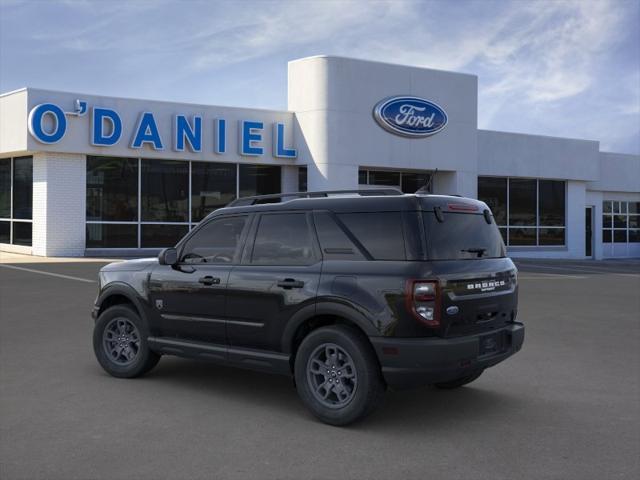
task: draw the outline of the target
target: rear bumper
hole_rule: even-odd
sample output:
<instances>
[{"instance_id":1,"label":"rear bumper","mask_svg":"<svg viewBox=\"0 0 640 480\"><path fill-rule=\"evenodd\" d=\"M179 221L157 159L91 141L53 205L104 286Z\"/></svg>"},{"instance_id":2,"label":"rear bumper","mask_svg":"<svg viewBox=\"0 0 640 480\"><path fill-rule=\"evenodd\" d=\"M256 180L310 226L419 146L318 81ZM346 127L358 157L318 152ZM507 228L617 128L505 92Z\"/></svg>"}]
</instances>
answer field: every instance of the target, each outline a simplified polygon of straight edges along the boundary
<instances>
[{"instance_id":1,"label":"rear bumper","mask_svg":"<svg viewBox=\"0 0 640 480\"><path fill-rule=\"evenodd\" d=\"M524 324L515 323L506 327L481 334L454 338L404 338L370 337L381 365L384 378L388 386L394 389L410 388L434 383L450 381L479 370L493 366L509 357L521 349L524 339ZM489 342L497 343L496 348L490 348L494 344Z\"/></svg>"}]
</instances>

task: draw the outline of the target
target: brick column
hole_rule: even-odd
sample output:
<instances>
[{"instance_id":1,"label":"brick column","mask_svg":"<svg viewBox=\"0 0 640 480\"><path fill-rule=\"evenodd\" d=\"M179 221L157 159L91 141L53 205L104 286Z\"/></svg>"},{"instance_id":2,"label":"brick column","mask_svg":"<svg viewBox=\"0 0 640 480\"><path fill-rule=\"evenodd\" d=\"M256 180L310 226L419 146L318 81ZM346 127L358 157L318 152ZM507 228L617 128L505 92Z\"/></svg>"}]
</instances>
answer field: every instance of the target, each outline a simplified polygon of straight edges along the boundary
<instances>
[{"instance_id":1,"label":"brick column","mask_svg":"<svg viewBox=\"0 0 640 480\"><path fill-rule=\"evenodd\" d=\"M85 155L42 152L33 155L33 254L43 256L83 256L85 248L86 186L86 159Z\"/></svg>"}]
</instances>

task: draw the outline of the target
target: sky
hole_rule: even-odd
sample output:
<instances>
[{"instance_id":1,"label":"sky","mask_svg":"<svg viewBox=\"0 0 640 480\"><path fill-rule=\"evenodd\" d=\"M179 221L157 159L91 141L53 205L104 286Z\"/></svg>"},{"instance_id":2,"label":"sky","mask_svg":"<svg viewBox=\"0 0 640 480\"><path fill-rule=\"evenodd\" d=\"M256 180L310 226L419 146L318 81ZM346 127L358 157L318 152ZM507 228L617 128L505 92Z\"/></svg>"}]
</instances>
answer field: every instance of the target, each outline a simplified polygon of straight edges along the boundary
<instances>
[{"instance_id":1,"label":"sky","mask_svg":"<svg viewBox=\"0 0 640 480\"><path fill-rule=\"evenodd\" d=\"M27 86L82 93L255 108L287 109L287 61L318 54L337 55L469 73L479 76L478 128L595 140L601 141L601 150L640 154L640 0L506 0L454 1L366 0L283 1L117 0L0 0L0 93Z\"/></svg>"}]
</instances>

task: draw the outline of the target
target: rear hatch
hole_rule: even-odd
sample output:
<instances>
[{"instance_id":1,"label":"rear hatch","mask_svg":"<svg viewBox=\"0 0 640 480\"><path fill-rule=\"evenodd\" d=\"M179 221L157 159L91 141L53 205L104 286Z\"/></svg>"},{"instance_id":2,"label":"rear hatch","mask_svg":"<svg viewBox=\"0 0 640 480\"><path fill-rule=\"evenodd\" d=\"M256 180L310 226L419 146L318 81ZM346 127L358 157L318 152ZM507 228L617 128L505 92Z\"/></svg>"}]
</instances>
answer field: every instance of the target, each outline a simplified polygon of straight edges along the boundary
<instances>
[{"instance_id":1,"label":"rear hatch","mask_svg":"<svg viewBox=\"0 0 640 480\"><path fill-rule=\"evenodd\" d=\"M488 209L479 202L447 204L422 213L425 232L429 270L424 277L437 279L439 286L439 303L437 307L440 321L439 334L446 337L451 337L489 332L514 321L517 313L517 275L515 265L506 255L506 250L499 231Z\"/></svg>"}]
</instances>

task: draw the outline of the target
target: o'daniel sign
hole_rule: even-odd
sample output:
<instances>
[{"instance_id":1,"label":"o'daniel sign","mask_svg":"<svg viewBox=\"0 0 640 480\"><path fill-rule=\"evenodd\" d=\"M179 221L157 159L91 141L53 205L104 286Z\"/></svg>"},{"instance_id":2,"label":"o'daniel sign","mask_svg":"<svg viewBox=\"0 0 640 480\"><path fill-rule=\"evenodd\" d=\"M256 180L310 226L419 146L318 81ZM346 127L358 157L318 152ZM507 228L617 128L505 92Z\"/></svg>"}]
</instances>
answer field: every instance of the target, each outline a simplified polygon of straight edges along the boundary
<instances>
[{"instance_id":1,"label":"o'daniel sign","mask_svg":"<svg viewBox=\"0 0 640 480\"><path fill-rule=\"evenodd\" d=\"M436 134L446 126L448 120L447 115L443 109L435 103L421 98L410 96L394 96L381 101L374 107L373 114L375 119L380 126L386 130L397 135L413 138L421 138Z\"/></svg>"},{"instance_id":2,"label":"o'daniel sign","mask_svg":"<svg viewBox=\"0 0 640 480\"><path fill-rule=\"evenodd\" d=\"M213 136L213 152L217 154L226 154L228 142L228 127L226 118L205 118L201 115L172 114L172 132L162 132L155 113L151 111L139 111L136 124L126 125L117 109L89 105L87 101L76 99L73 111L66 111L57 104L48 102L38 104L31 109L28 118L28 132L41 144L55 144L60 142L71 127L70 118L89 117L89 142L91 146L108 148L116 145L123 140L130 149L141 149L146 147L160 152L168 148L175 152L188 151L198 153L203 152L203 138L208 133ZM254 120L238 120L238 154L245 156L261 156L265 154L264 141L265 130L269 127L264 121ZM294 160L297 156L297 150L286 144L286 124L275 120L271 125L272 135L273 157Z\"/></svg>"}]
</instances>

